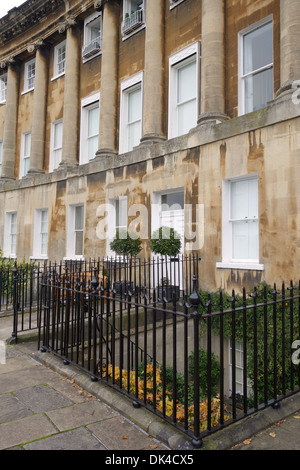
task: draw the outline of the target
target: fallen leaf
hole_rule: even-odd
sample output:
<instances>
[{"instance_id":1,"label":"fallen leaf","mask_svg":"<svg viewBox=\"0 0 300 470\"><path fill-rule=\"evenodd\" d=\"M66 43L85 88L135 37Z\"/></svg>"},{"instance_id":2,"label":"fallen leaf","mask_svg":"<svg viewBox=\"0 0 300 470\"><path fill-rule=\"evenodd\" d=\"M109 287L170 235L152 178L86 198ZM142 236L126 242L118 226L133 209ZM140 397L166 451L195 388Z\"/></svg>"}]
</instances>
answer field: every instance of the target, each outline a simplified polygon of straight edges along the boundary
<instances>
[{"instance_id":1,"label":"fallen leaf","mask_svg":"<svg viewBox=\"0 0 300 470\"><path fill-rule=\"evenodd\" d=\"M150 448L153 450L157 448L157 445L155 444L151 445L150 444Z\"/></svg>"},{"instance_id":2,"label":"fallen leaf","mask_svg":"<svg viewBox=\"0 0 300 470\"><path fill-rule=\"evenodd\" d=\"M297 416L294 416L295 419L300 419L300 415L295 415Z\"/></svg>"},{"instance_id":3,"label":"fallen leaf","mask_svg":"<svg viewBox=\"0 0 300 470\"><path fill-rule=\"evenodd\" d=\"M76 381L73 379L71 379L70 382L72 384Z\"/></svg>"},{"instance_id":4,"label":"fallen leaf","mask_svg":"<svg viewBox=\"0 0 300 470\"><path fill-rule=\"evenodd\" d=\"M124 435L123 437L122 435L122 439L128 439L128 436Z\"/></svg>"},{"instance_id":5,"label":"fallen leaf","mask_svg":"<svg viewBox=\"0 0 300 470\"><path fill-rule=\"evenodd\" d=\"M251 439L247 439L243 441L244 446L245 445L249 445L251 443Z\"/></svg>"},{"instance_id":6,"label":"fallen leaf","mask_svg":"<svg viewBox=\"0 0 300 470\"><path fill-rule=\"evenodd\" d=\"M62 380L64 381L68 380L68 377L66 377Z\"/></svg>"},{"instance_id":7,"label":"fallen leaf","mask_svg":"<svg viewBox=\"0 0 300 470\"><path fill-rule=\"evenodd\" d=\"M273 438L277 437L275 436L277 435L273 432L272 431L269 435Z\"/></svg>"}]
</instances>

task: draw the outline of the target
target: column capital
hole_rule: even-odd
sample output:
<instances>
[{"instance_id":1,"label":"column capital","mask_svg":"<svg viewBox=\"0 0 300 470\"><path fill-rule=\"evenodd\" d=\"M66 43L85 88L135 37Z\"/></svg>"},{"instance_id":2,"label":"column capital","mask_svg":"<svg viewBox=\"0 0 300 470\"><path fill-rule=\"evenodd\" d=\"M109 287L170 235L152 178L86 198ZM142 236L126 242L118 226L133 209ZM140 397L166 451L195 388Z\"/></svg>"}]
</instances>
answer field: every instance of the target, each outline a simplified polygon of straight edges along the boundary
<instances>
[{"instance_id":1,"label":"column capital","mask_svg":"<svg viewBox=\"0 0 300 470\"><path fill-rule=\"evenodd\" d=\"M27 46L27 51L30 53L37 51L38 49L42 49L42 48L46 47L46 44L43 39L38 39L38 40L32 43Z\"/></svg>"},{"instance_id":2,"label":"column capital","mask_svg":"<svg viewBox=\"0 0 300 470\"><path fill-rule=\"evenodd\" d=\"M5 69L9 67L7 66L14 65L17 63L16 59L12 56L9 57L0 61L0 67L1 69Z\"/></svg>"},{"instance_id":3,"label":"column capital","mask_svg":"<svg viewBox=\"0 0 300 470\"><path fill-rule=\"evenodd\" d=\"M64 21L58 24L58 31L61 35L62 34L68 29L73 27L77 25L77 22L75 16L71 15Z\"/></svg>"}]
</instances>

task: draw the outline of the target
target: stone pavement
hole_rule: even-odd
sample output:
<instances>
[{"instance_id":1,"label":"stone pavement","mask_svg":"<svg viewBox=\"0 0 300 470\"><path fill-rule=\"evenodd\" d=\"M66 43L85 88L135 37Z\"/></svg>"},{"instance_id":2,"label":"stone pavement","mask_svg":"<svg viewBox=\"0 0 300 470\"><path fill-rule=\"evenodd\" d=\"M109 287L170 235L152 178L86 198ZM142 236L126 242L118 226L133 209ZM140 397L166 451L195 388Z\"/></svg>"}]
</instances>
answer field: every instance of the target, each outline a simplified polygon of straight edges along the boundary
<instances>
[{"instance_id":1,"label":"stone pavement","mask_svg":"<svg viewBox=\"0 0 300 470\"><path fill-rule=\"evenodd\" d=\"M94 383L85 372L71 365L64 365L62 360L49 353L38 352L36 342L30 334L26 341L5 345L6 364L0 364L0 450L8 449L39 450L95 450L118 451L160 451L164 453L175 451L192 454L194 450L187 437L142 407L134 408L131 400L99 381ZM203 450L300 450L300 392L282 401L279 409L267 408L203 439ZM12 317L0 315L0 340L4 341L11 336Z\"/></svg>"}]
</instances>

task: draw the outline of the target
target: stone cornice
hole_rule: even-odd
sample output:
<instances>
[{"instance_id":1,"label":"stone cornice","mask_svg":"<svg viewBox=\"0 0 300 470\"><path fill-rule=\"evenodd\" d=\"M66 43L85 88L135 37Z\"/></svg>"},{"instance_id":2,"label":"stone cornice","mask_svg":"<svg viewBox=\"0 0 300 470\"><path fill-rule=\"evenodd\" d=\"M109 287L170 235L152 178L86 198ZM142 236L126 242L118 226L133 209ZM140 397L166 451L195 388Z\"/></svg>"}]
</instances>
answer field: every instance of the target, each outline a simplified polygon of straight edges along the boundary
<instances>
[{"instance_id":1,"label":"stone cornice","mask_svg":"<svg viewBox=\"0 0 300 470\"><path fill-rule=\"evenodd\" d=\"M29 0L21 5L10 10L4 17L0 19L0 45L2 45L23 33L29 28L38 23L50 13L57 10L62 5L64 5L64 0Z\"/></svg>"}]
</instances>

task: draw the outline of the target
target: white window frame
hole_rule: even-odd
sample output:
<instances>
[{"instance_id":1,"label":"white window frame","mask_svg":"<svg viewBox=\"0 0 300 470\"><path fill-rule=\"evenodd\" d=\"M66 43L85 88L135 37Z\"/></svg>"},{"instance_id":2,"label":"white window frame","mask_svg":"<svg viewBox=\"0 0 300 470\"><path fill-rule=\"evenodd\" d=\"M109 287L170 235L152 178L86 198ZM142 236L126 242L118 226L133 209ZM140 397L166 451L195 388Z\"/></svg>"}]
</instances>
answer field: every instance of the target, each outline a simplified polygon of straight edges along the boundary
<instances>
[{"instance_id":1,"label":"white window frame","mask_svg":"<svg viewBox=\"0 0 300 470\"><path fill-rule=\"evenodd\" d=\"M133 91L139 88L141 89L141 108L140 112L141 118L141 136L142 138L143 114L143 72L139 72L133 76L121 82L121 90L120 113L120 122L119 145L119 153L126 153L132 149L129 149L128 136L128 95Z\"/></svg>"},{"instance_id":2,"label":"white window frame","mask_svg":"<svg viewBox=\"0 0 300 470\"><path fill-rule=\"evenodd\" d=\"M7 73L5 73L0 76L0 104L6 102L7 84Z\"/></svg>"},{"instance_id":3,"label":"white window frame","mask_svg":"<svg viewBox=\"0 0 300 470\"><path fill-rule=\"evenodd\" d=\"M118 198L108 200L107 221L107 225L108 231L107 229L106 247L107 257L117 257L117 255L111 250L110 245L116 235L118 229L121 230L127 230L128 226L128 200L127 196L121 196ZM126 202L126 225L117 225L117 209L119 201Z\"/></svg>"},{"instance_id":4,"label":"white window frame","mask_svg":"<svg viewBox=\"0 0 300 470\"><path fill-rule=\"evenodd\" d=\"M20 166L20 170L19 177L20 179L26 176L30 168L30 164L31 142L31 131L27 131L29 132L24 132L21 137L21 147ZM29 155L25 154L26 146L26 140L30 135L29 150ZM25 161L29 160L28 170L26 172L26 166Z\"/></svg>"},{"instance_id":5,"label":"white window frame","mask_svg":"<svg viewBox=\"0 0 300 470\"><path fill-rule=\"evenodd\" d=\"M231 207L231 183L245 180L256 179L258 183L257 173L240 177L231 178L223 180L222 189L222 258L222 262L215 263L217 268L241 269L250 270L256 270L260 271L264 270L264 264L259 263L259 259L233 259L232 252L233 235L232 232ZM257 222L259 225L259 206L257 209ZM258 254L259 252L259 226L258 224ZM251 219L247 219L251 224Z\"/></svg>"},{"instance_id":6,"label":"white window frame","mask_svg":"<svg viewBox=\"0 0 300 470\"><path fill-rule=\"evenodd\" d=\"M53 76L52 80L54 80L64 75L65 74L66 54L66 40L64 40L62 41L54 47L54 65ZM64 60L60 62L64 64L63 66L63 70L61 71L59 71L59 61L58 63L59 57L59 51L63 46L65 49L65 53L64 51L65 56Z\"/></svg>"},{"instance_id":7,"label":"white window frame","mask_svg":"<svg viewBox=\"0 0 300 470\"><path fill-rule=\"evenodd\" d=\"M168 194L183 193L184 197L184 187L178 187L155 192L152 195L151 221L151 229L152 233L158 229L162 225L168 225L162 222L164 215L169 216L171 222L169 226L175 230L175 231L180 232L176 228L175 222L179 213L183 218L183 232L184 230L184 207L181 209L175 205L170 206L169 209L165 207L162 201L163 196ZM182 241L180 254L184 254L184 232L181 240Z\"/></svg>"},{"instance_id":8,"label":"white window frame","mask_svg":"<svg viewBox=\"0 0 300 470\"><path fill-rule=\"evenodd\" d=\"M197 41L169 57L169 100L168 111L169 115L168 120L168 139L179 136L178 125L177 100L177 84L178 70L188 64L196 60L196 107L195 126L197 125L197 121L200 111L200 43Z\"/></svg>"},{"instance_id":9,"label":"white window frame","mask_svg":"<svg viewBox=\"0 0 300 470\"><path fill-rule=\"evenodd\" d=\"M33 255L29 258L34 259L48 259L48 245L49 211L46 207L42 209L35 210L34 217L34 223L33 246ZM43 229L42 220L44 213L47 220L46 230ZM42 248L46 238L46 252L43 253L43 249Z\"/></svg>"},{"instance_id":10,"label":"white window frame","mask_svg":"<svg viewBox=\"0 0 300 470\"><path fill-rule=\"evenodd\" d=\"M0 177L2 173L2 169L3 155L3 140L0 140Z\"/></svg>"},{"instance_id":11,"label":"white window frame","mask_svg":"<svg viewBox=\"0 0 300 470\"><path fill-rule=\"evenodd\" d=\"M248 74L244 76L243 70L244 66L244 38L247 34L252 32L265 26L271 22L274 29L273 16L274 15L270 15L265 18L253 24L239 32L238 37L238 110L239 116L246 114L245 103L245 78L250 75L253 75L259 71L255 70ZM268 64L260 69L258 70L261 72L265 70L272 69L273 71L273 80L274 78L274 51L273 54L273 62L270 64ZM274 50L274 42L273 44L273 52Z\"/></svg>"},{"instance_id":12,"label":"white window frame","mask_svg":"<svg viewBox=\"0 0 300 470\"><path fill-rule=\"evenodd\" d=\"M134 34L140 31L145 28L146 24L146 1L148 0L143 0L142 4L142 8L139 8L140 13L136 13L137 10L133 12L133 16L131 19L131 0L123 0L123 20L121 25L122 39L125 40L130 37Z\"/></svg>"},{"instance_id":13,"label":"white window frame","mask_svg":"<svg viewBox=\"0 0 300 470\"><path fill-rule=\"evenodd\" d=\"M99 109L99 120L100 118L100 94L99 92L84 98L81 102L81 126L80 149L80 164L85 164L92 160L88 158L88 114L91 109L98 107ZM97 135L99 139L99 128Z\"/></svg>"},{"instance_id":14,"label":"white window frame","mask_svg":"<svg viewBox=\"0 0 300 470\"><path fill-rule=\"evenodd\" d=\"M16 258L17 248L17 226L18 220L16 211L9 211L11 212L6 212L5 217L4 240L4 257L9 258ZM13 225L15 226L15 231L14 229Z\"/></svg>"},{"instance_id":15,"label":"white window frame","mask_svg":"<svg viewBox=\"0 0 300 470\"><path fill-rule=\"evenodd\" d=\"M35 71L36 73L35 64L35 58L25 63L24 70L24 93L34 90L35 78ZM31 69L34 64L34 72L30 72Z\"/></svg>"},{"instance_id":16,"label":"white window frame","mask_svg":"<svg viewBox=\"0 0 300 470\"><path fill-rule=\"evenodd\" d=\"M96 12L91 15L84 20L84 44L82 50L83 63L84 63L93 58L100 55L102 51L102 15L100 12ZM91 35L91 25L99 19L100 23L99 34L99 38L92 40Z\"/></svg>"},{"instance_id":17,"label":"white window frame","mask_svg":"<svg viewBox=\"0 0 300 470\"><path fill-rule=\"evenodd\" d=\"M62 146L63 138L63 118L58 120L51 123L50 147L49 171L49 172L53 172L54 170L58 168L61 161ZM55 145L55 135L58 124L62 126L62 133L61 146L60 146L56 148ZM59 161L57 161L57 154L58 154L60 153Z\"/></svg>"},{"instance_id":18,"label":"white window frame","mask_svg":"<svg viewBox=\"0 0 300 470\"><path fill-rule=\"evenodd\" d=\"M77 260L84 259L84 242L85 220L85 208L83 203L79 203L77 204L73 204L69 205L68 209L67 222L67 238L66 255L65 259L73 259ZM81 230L75 228L75 224L76 210L77 207L83 207L83 226ZM82 253L75 255L76 243L76 232L78 231L82 232L83 236L82 245Z\"/></svg>"}]
</instances>

